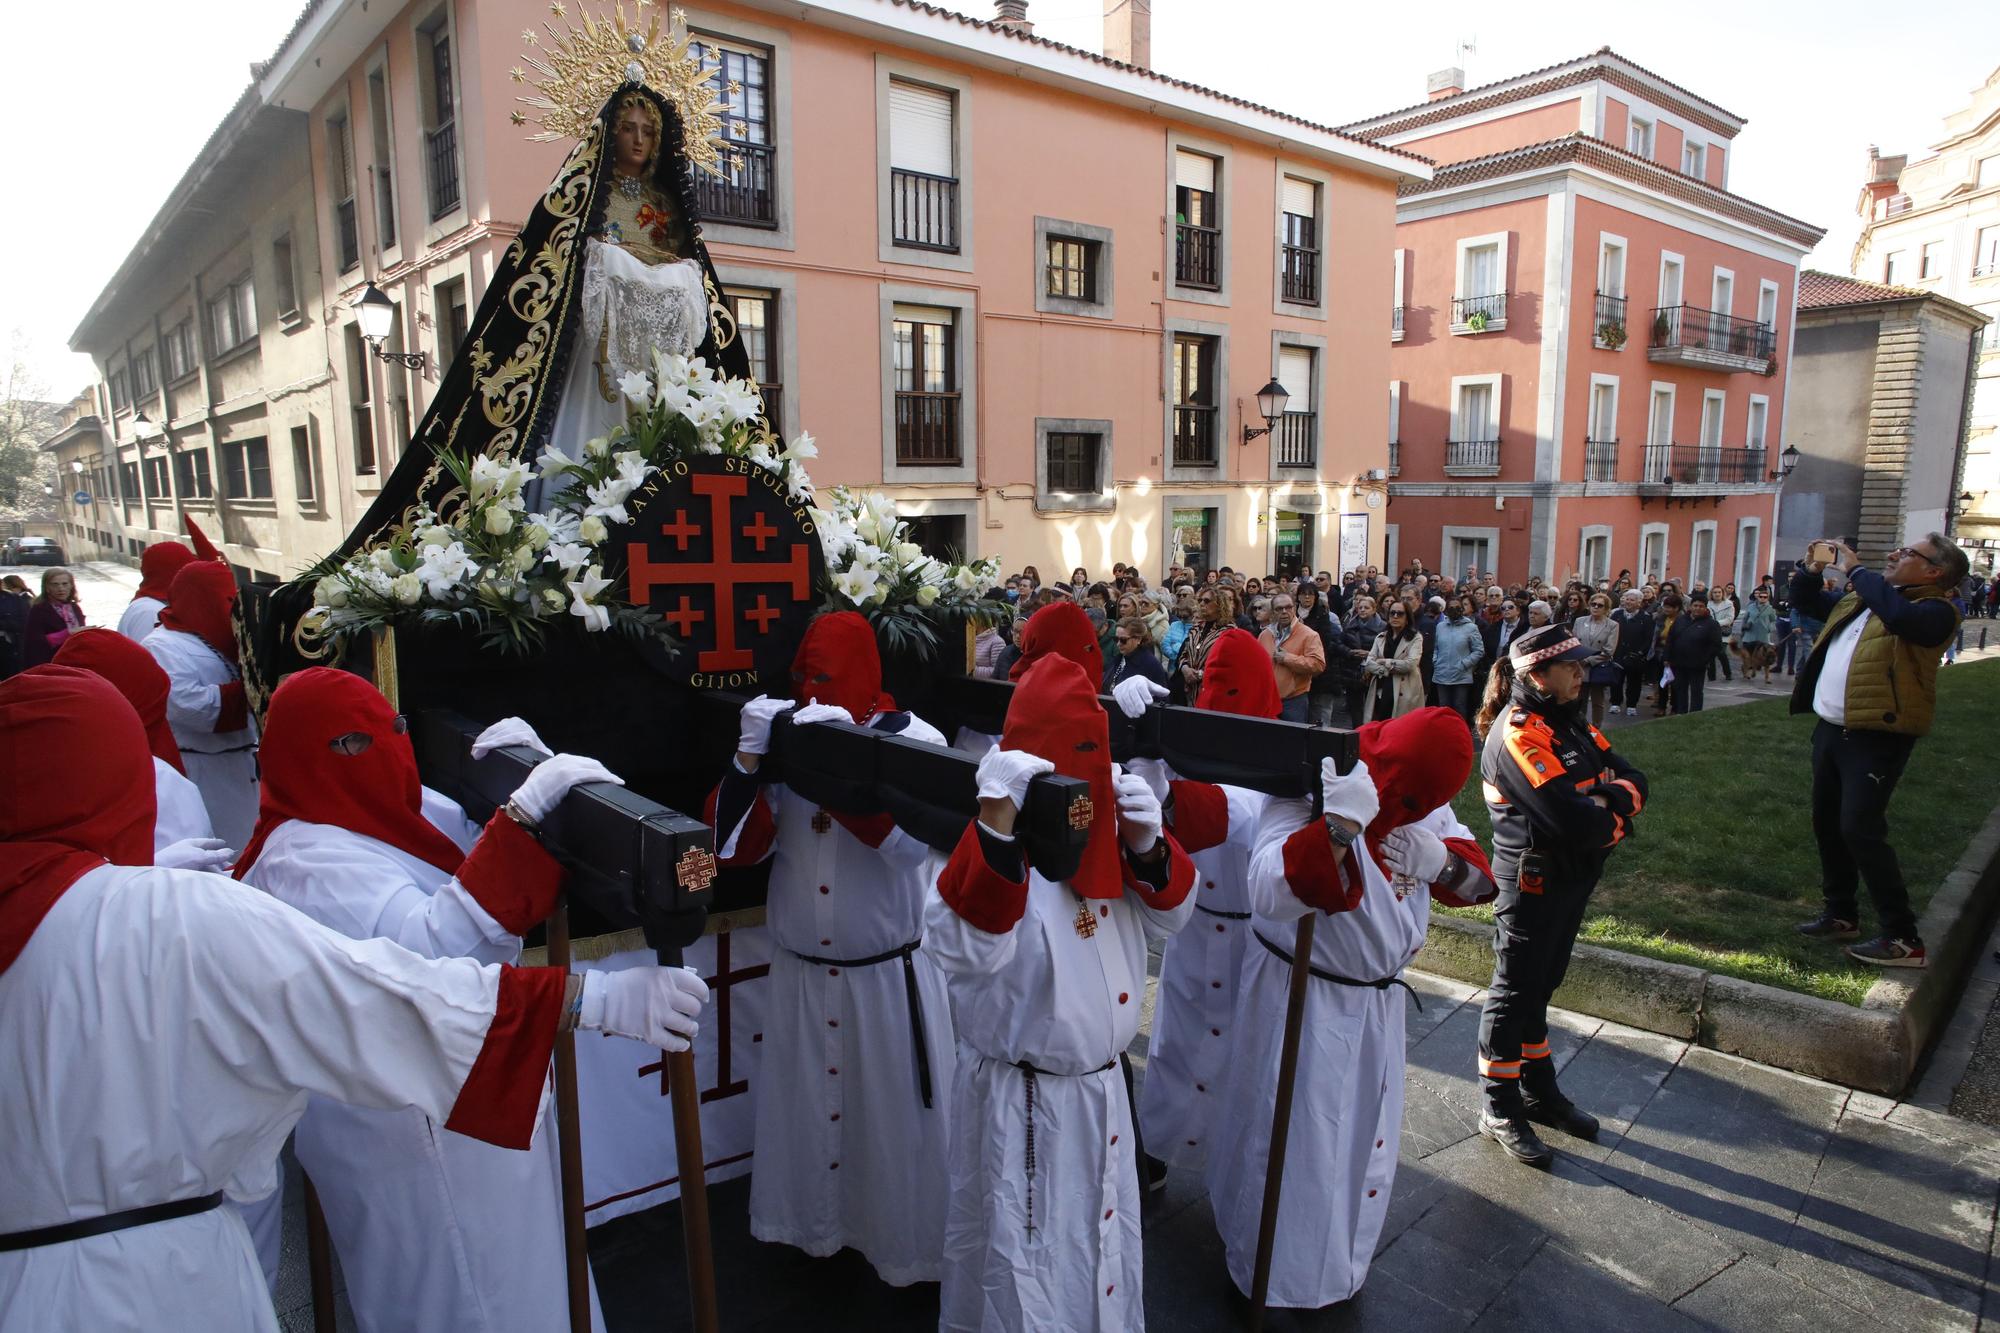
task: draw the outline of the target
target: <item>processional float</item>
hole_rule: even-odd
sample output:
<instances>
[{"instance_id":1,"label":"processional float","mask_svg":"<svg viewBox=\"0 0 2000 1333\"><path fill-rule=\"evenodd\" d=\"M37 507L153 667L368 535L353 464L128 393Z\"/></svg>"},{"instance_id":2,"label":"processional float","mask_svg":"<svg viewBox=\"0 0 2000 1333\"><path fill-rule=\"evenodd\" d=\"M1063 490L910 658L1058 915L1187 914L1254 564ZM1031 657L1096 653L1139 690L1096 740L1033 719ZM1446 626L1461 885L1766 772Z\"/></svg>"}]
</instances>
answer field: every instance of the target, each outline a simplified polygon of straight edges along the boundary
<instances>
[{"instance_id":1,"label":"processional float","mask_svg":"<svg viewBox=\"0 0 2000 1333\"><path fill-rule=\"evenodd\" d=\"M743 344L702 241L694 172L740 172L721 130L722 99L737 95L690 40L678 13L668 24L643 3L568 20L560 3L514 76L534 89L511 119L574 145L498 263L459 352L380 495L338 549L288 585L240 584L238 632L248 693L258 711L286 672L331 663L369 675L408 717L423 779L481 819L504 802L539 756L514 748L472 758L470 741L487 722L517 714L556 749L598 757L628 784L576 789L541 826L548 847L566 867L565 892L544 930L549 963L568 966L573 932L638 932L660 962L674 965L703 933L761 920L764 870L717 867L712 829L695 817L734 751L740 702L756 693L791 696L791 659L816 609L860 609L875 626L896 698L944 730L999 734L1012 686L966 678L972 629L1007 611L980 595L997 580L997 562L957 565L919 553L886 498L812 490L810 436L784 442L767 419ZM947 854L977 810L974 758L838 722L793 726L781 718L761 773L838 813L889 814L910 833ZM1321 758L1350 769L1358 754L1352 733L1164 706L1130 722L1109 701L1115 758L1160 757L1185 777L1316 799ZM662 1059L672 1107L694 1327L719 1328L692 1053ZM1045 774L1031 784L1020 829L1032 863L1052 879L1071 875L1096 819L1085 782ZM572 1329L589 1329L574 1036L556 1043L557 1116ZM318 1326L332 1328L324 1225L311 1225ZM1293 1064L1302 987L1295 984L1287 1054ZM1265 1217L1273 1221L1282 1150L1276 1147Z\"/></svg>"}]
</instances>

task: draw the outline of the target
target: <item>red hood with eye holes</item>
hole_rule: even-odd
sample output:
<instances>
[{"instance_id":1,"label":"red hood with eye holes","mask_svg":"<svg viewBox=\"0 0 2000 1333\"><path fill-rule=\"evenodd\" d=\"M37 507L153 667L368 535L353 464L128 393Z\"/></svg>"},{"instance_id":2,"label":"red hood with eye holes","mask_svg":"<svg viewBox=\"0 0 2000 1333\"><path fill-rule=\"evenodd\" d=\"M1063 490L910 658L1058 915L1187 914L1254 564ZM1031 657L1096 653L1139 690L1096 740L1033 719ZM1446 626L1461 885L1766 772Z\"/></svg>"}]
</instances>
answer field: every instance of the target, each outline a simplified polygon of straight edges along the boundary
<instances>
[{"instance_id":1,"label":"red hood with eye holes","mask_svg":"<svg viewBox=\"0 0 2000 1333\"><path fill-rule=\"evenodd\" d=\"M1084 898L1115 899L1124 893L1117 824L1117 801L1112 776L1108 718L1098 701L1094 683L1082 667L1065 657L1053 654L1035 662L1019 677L1009 705L1000 748L1025 751L1050 761L1059 775L1088 781L1091 787L1092 821L1088 844L1070 885Z\"/></svg>"}]
</instances>

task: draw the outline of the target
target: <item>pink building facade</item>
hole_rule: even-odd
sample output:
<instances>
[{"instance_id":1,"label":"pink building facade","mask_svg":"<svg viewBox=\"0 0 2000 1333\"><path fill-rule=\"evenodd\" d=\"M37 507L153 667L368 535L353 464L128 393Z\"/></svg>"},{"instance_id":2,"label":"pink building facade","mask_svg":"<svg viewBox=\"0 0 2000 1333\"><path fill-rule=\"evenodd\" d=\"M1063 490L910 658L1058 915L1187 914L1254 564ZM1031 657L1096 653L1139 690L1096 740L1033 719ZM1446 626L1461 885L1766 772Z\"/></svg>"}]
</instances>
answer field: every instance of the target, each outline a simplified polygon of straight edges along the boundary
<instances>
[{"instance_id":1,"label":"pink building facade","mask_svg":"<svg viewBox=\"0 0 2000 1333\"><path fill-rule=\"evenodd\" d=\"M1771 568L1798 264L1822 231L1740 197L1726 187L1740 118L1608 51L1466 92L1448 71L1428 102L1343 128L1438 160L1434 178L1402 187L1395 240L1388 545L1392 565L1415 559L1457 575L1472 566L1510 582L1529 577L1671 576L1692 583L1753 580Z\"/></svg>"}]
</instances>

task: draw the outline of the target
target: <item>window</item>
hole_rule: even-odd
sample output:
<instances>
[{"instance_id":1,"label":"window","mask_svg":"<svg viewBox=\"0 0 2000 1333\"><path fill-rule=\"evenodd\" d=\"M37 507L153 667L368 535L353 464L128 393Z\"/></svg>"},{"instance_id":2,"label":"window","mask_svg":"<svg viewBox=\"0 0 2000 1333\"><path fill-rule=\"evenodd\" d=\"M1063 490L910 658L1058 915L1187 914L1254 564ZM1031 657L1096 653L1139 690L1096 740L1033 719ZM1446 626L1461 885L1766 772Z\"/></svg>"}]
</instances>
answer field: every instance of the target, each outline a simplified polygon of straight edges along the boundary
<instances>
[{"instance_id":1,"label":"window","mask_svg":"<svg viewBox=\"0 0 2000 1333\"><path fill-rule=\"evenodd\" d=\"M350 127L348 115L344 110L327 118L326 127L329 185L333 201L333 239L337 265L343 273L359 265L360 254Z\"/></svg>"},{"instance_id":2,"label":"window","mask_svg":"<svg viewBox=\"0 0 2000 1333\"><path fill-rule=\"evenodd\" d=\"M1668 533L1664 526L1650 526L1642 531L1640 554L1640 577L1657 581L1666 578L1668 555Z\"/></svg>"},{"instance_id":3,"label":"window","mask_svg":"<svg viewBox=\"0 0 2000 1333\"><path fill-rule=\"evenodd\" d=\"M183 319L164 334L162 346L166 380L172 384L194 370L192 323L190 319Z\"/></svg>"},{"instance_id":4,"label":"window","mask_svg":"<svg viewBox=\"0 0 2000 1333\"><path fill-rule=\"evenodd\" d=\"M1759 521L1752 519L1739 520L1733 580L1742 588L1749 589L1760 576L1761 526Z\"/></svg>"},{"instance_id":5,"label":"window","mask_svg":"<svg viewBox=\"0 0 2000 1333\"><path fill-rule=\"evenodd\" d=\"M393 180L393 155L389 101L386 85L386 69L379 67L368 74L369 115L372 145L372 169L378 250L391 248L397 244L396 200Z\"/></svg>"},{"instance_id":6,"label":"window","mask_svg":"<svg viewBox=\"0 0 2000 1333\"><path fill-rule=\"evenodd\" d=\"M1745 448L1760 453L1767 448L1769 399L1761 395L1752 395L1749 399L1746 423Z\"/></svg>"},{"instance_id":7,"label":"window","mask_svg":"<svg viewBox=\"0 0 2000 1333\"><path fill-rule=\"evenodd\" d=\"M122 369L111 372L108 378L112 407L114 412L127 410L131 405L128 376L126 371Z\"/></svg>"},{"instance_id":8,"label":"window","mask_svg":"<svg viewBox=\"0 0 2000 1333\"><path fill-rule=\"evenodd\" d=\"M1617 412L1618 382L1614 379L1593 379L1590 392L1585 480L1590 481L1616 481L1617 449Z\"/></svg>"},{"instance_id":9,"label":"window","mask_svg":"<svg viewBox=\"0 0 2000 1333\"><path fill-rule=\"evenodd\" d=\"M1601 237L1597 290L1600 295L1622 299L1625 295L1626 269L1626 246L1624 240L1608 237Z\"/></svg>"},{"instance_id":10,"label":"window","mask_svg":"<svg viewBox=\"0 0 2000 1333\"><path fill-rule=\"evenodd\" d=\"M1281 468L1315 468L1317 464L1317 415L1314 395L1316 350L1308 347L1282 346L1278 350L1276 378L1288 393L1286 410L1273 427L1274 465Z\"/></svg>"},{"instance_id":11,"label":"window","mask_svg":"<svg viewBox=\"0 0 2000 1333\"><path fill-rule=\"evenodd\" d=\"M724 290L724 301L736 319L739 340L744 348L751 373L761 388L767 421L774 432L782 433L783 374L780 353L777 292L768 289L730 288Z\"/></svg>"},{"instance_id":12,"label":"window","mask_svg":"<svg viewBox=\"0 0 2000 1333\"><path fill-rule=\"evenodd\" d=\"M210 500L213 496L209 451L203 447L180 451L174 455L175 473L179 495L185 500Z\"/></svg>"},{"instance_id":13,"label":"window","mask_svg":"<svg viewBox=\"0 0 2000 1333\"><path fill-rule=\"evenodd\" d=\"M1095 494L1101 489L1098 464L1102 437L1098 434L1078 432L1051 432L1046 436L1048 489L1057 492Z\"/></svg>"},{"instance_id":14,"label":"window","mask_svg":"<svg viewBox=\"0 0 2000 1333\"><path fill-rule=\"evenodd\" d=\"M1320 254L1317 209L1319 186L1313 182L1286 176L1281 181L1281 201L1283 213L1283 263L1281 273L1281 296L1284 301L1306 304L1318 304Z\"/></svg>"},{"instance_id":15,"label":"window","mask_svg":"<svg viewBox=\"0 0 2000 1333\"><path fill-rule=\"evenodd\" d=\"M120 463L119 470L121 494L124 504L136 504L140 498L140 467L137 461Z\"/></svg>"},{"instance_id":16,"label":"window","mask_svg":"<svg viewBox=\"0 0 2000 1333\"><path fill-rule=\"evenodd\" d=\"M291 428L290 434L295 492L295 497L300 504L310 506L316 502L316 478L310 428L302 425Z\"/></svg>"},{"instance_id":17,"label":"window","mask_svg":"<svg viewBox=\"0 0 2000 1333\"><path fill-rule=\"evenodd\" d=\"M892 235L895 245L952 252L959 250L958 196L953 93L936 88L891 79L889 87Z\"/></svg>"},{"instance_id":18,"label":"window","mask_svg":"<svg viewBox=\"0 0 2000 1333\"><path fill-rule=\"evenodd\" d=\"M1475 569L1485 570L1495 568L1494 549L1497 540L1491 535L1468 535L1462 530L1457 532L1447 529L1445 535L1445 548L1443 554L1443 568L1453 570Z\"/></svg>"},{"instance_id":19,"label":"window","mask_svg":"<svg viewBox=\"0 0 2000 1333\"><path fill-rule=\"evenodd\" d=\"M1775 330L1778 314L1779 289L1777 284L1768 280L1760 281L1758 298L1757 321L1768 330Z\"/></svg>"},{"instance_id":20,"label":"window","mask_svg":"<svg viewBox=\"0 0 2000 1333\"><path fill-rule=\"evenodd\" d=\"M1647 442L1644 477L1645 482L1657 483L1665 480L1671 460L1674 413L1675 409L1675 390L1670 386L1655 384L1652 389L1649 407Z\"/></svg>"},{"instance_id":21,"label":"window","mask_svg":"<svg viewBox=\"0 0 2000 1333\"><path fill-rule=\"evenodd\" d=\"M1704 160L1704 151L1702 145L1690 142L1683 145L1682 170L1684 174L1700 178L1703 174Z\"/></svg>"},{"instance_id":22,"label":"window","mask_svg":"<svg viewBox=\"0 0 2000 1333\"><path fill-rule=\"evenodd\" d=\"M1450 328L1454 334L1496 331L1505 327L1507 291L1506 266L1506 239L1502 234L1461 239L1458 243L1458 265Z\"/></svg>"},{"instance_id":23,"label":"window","mask_svg":"<svg viewBox=\"0 0 2000 1333\"><path fill-rule=\"evenodd\" d=\"M235 500L268 500L272 498L272 485L267 437L255 437L243 440L225 442L219 446L223 463L225 496Z\"/></svg>"},{"instance_id":24,"label":"window","mask_svg":"<svg viewBox=\"0 0 2000 1333\"><path fill-rule=\"evenodd\" d=\"M1096 303L1097 275L1097 247L1094 242L1058 235L1050 235L1047 239L1045 262L1045 294L1051 297L1089 303Z\"/></svg>"},{"instance_id":25,"label":"window","mask_svg":"<svg viewBox=\"0 0 2000 1333\"><path fill-rule=\"evenodd\" d=\"M437 360L440 365L447 365L456 358L463 345L469 329L465 279L459 278L440 284L435 290L433 296L437 342Z\"/></svg>"},{"instance_id":26,"label":"window","mask_svg":"<svg viewBox=\"0 0 2000 1333\"><path fill-rule=\"evenodd\" d=\"M1734 284L1733 273L1719 268L1714 271L1710 310L1725 315L1732 314Z\"/></svg>"},{"instance_id":27,"label":"window","mask_svg":"<svg viewBox=\"0 0 2000 1333\"><path fill-rule=\"evenodd\" d=\"M155 502L165 501L170 497L171 491L169 479L169 459L163 455L154 455L143 460L143 469L145 476L145 487L148 497Z\"/></svg>"},{"instance_id":28,"label":"window","mask_svg":"<svg viewBox=\"0 0 2000 1333\"><path fill-rule=\"evenodd\" d=\"M1976 237L1973 277L2000 275L2000 224L1979 228Z\"/></svg>"},{"instance_id":29,"label":"window","mask_svg":"<svg viewBox=\"0 0 2000 1333\"><path fill-rule=\"evenodd\" d=\"M1176 333L1173 346L1174 393L1172 462L1179 467L1217 467L1218 409L1215 380L1220 340L1210 335Z\"/></svg>"},{"instance_id":30,"label":"window","mask_svg":"<svg viewBox=\"0 0 2000 1333\"><path fill-rule=\"evenodd\" d=\"M347 358L347 375L355 461L355 472L359 475L373 475L378 471L370 396L370 355L361 337L358 325L350 323L344 329Z\"/></svg>"},{"instance_id":31,"label":"window","mask_svg":"<svg viewBox=\"0 0 2000 1333\"><path fill-rule=\"evenodd\" d=\"M1580 576L1587 583L1593 584L1610 577L1610 553L1611 535L1605 532L1592 532L1582 538Z\"/></svg>"},{"instance_id":32,"label":"window","mask_svg":"<svg viewBox=\"0 0 2000 1333\"><path fill-rule=\"evenodd\" d=\"M1892 251L1885 256L1883 282L1888 285L1898 285L1903 281L1907 264L1906 251Z\"/></svg>"},{"instance_id":33,"label":"window","mask_svg":"<svg viewBox=\"0 0 2000 1333\"><path fill-rule=\"evenodd\" d=\"M210 346L212 355L221 356L255 339L257 330L254 289L250 276L246 273L209 298L206 307Z\"/></svg>"},{"instance_id":34,"label":"window","mask_svg":"<svg viewBox=\"0 0 2000 1333\"><path fill-rule=\"evenodd\" d=\"M699 201L704 220L773 228L777 225L775 154L771 124L771 54L767 49L704 38L691 44L700 58L716 67L709 81L721 108L721 132L731 155L718 165L722 174L696 173ZM732 83L738 90L733 96L729 90Z\"/></svg>"},{"instance_id":35,"label":"window","mask_svg":"<svg viewBox=\"0 0 2000 1333\"><path fill-rule=\"evenodd\" d=\"M1406 250L1398 247L1394 252L1394 304L1392 308L1392 322L1391 343L1403 341L1405 327L1405 296Z\"/></svg>"},{"instance_id":36,"label":"window","mask_svg":"<svg viewBox=\"0 0 2000 1333\"><path fill-rule=\"evenodd\" d=\"M1400 414L1403 385L1401 381L1391 381L1389 386L1388 471L1392 477L1400 472Z\"/></svg>"},{"instance_id":37,"label":"window","mask_svg":"<svg viewBox=\"0 0 2000 1333\"><path fill-rule=\"evenodd\" d=\"M948 308L897 306L892 327L897 464L904 466L961 466L962 460L960 445L960 403L956 359L956 311Z\"/></svg>"},{"instance_id":38,"label":"window","mask_svg":"<svg viewBox=\"0 0 2000 1333\"><path fill-rule=\"evenodd\" d=\"M273 272L278 316L282 319L294 319L299 315L298 286L291 239L288 233L273 240Z\"/></svg>"},{"instance_id":39,"label":"window","mask_svg":"<svg viewBox=\"0 0 2000 1333\"><path fill-rule=\"evenodd\" d=\"M1220 291L1220 220L1218 194L1219 161L1213 156L1177 148L1175 158L1176 259L1175 280L1178 285Z\"/></svg>"},{"instance_id":40,"label":"window","mask_svg":"<svg viewBox=\"0 0 2000 1333\"><path fill-rule=\"evenodd\" d=\"M1627 148L1632 153L1644 158L1652 159L1654 147L1654 122L1636 117L1631 118L1629 124Z\"/></svg>"},{"instance_id":41,"label":"window","mask_svg":"<svg viewBox=\"0 0 2000 1333\"><path fill-rule=\"evenodd\" d=\"M1713 522L1696 523L1693 533L1692 551L1689 569L1690 584L1696 586L1706 586L1713 582L1716 539L1716 530Z\"/></svg>"},{"instance_id":42,"label":"window","mask_svg":"<svg viewBox=\"0 0 2000 1333\"><path fill-rule=\"evenodd\" d=\"M1454 475L1492 475L1498 472L1500 463L1498 409L1500 376L1456 377L1452 383L1452 409L1445 464L1447 473Z\"/></svg>"},{"instance_id":43,"label":"window","mask_svg":"<svg viewBox=\"0 0 2000 1333\"><path fill-rule=\"evenodd\" d=\"M1627 247L1624 239L1606 234L1600 236L1600 243L1593 325L1593 338L1596 346L1610 350L1622 348L1629 335L1626 293L1626 269Z\"/></svg>"},{"instance_id":44,"label":"window","mask_svg":"<svg viewBox=\"0 0 2000 1333\"><path fill-rule=\"evenodd\" d=\"M1944 261L1944 247L1942 242L1926 242L1921 246L1919 262L1919 279L1934 279L1942 276Z\"/></svg>"},{"instance_id":45,"label":"window","mask_svg":"<svg viewBox=\"0 0 2000 1333\"><path fill-rule=\"evenodd\" d=\"M459 207L461 196L455 126L455 91L450 30L442 11L419 29L420 97L424 119L426 177L430 217L436 221Z\"/></svg>"},{"instance_id":46,"label":"window","mask_svg":"<svg viewBox=\"0 0 2000 1333\"><path fill-rule=\"evenodd\" d=\"M137 396L141 399L149 398L157 392L158 385L154 352L150 348L138 353L133 362L134 379Z\"/></svg>"}]
</instances>

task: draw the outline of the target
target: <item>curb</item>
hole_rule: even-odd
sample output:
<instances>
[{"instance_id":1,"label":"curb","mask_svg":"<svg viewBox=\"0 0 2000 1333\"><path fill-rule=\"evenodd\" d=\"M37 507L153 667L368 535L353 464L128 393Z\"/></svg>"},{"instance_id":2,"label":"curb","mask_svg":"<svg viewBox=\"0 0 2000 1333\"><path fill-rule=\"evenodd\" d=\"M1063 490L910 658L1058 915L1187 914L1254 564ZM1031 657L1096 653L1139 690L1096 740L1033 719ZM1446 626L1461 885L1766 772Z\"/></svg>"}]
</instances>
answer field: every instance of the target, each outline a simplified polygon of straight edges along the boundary
<instances>
[{"instance_id":1,"label":"curb","mask_svg":"<svg viewBox=\"0 0 2000 1333\"><path fill-rule=\"evenodd\" d=\"M1552 1004L1866 1091L1895 1097L1905 1089L1922 1054L1951 1017L1956 1001L1993 924L2000 897L2000 806L1971 837L1957 865L1947 875L1918 925L1930 955L1923 971L1890 971L1872 985L1859 1007L1585 943L1578 943L1565 979ZM1492 975L1491 926L1433 915L1424 947L1408 966L1483 987Z\"/></svg>"}]
</instances>

